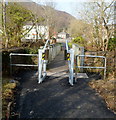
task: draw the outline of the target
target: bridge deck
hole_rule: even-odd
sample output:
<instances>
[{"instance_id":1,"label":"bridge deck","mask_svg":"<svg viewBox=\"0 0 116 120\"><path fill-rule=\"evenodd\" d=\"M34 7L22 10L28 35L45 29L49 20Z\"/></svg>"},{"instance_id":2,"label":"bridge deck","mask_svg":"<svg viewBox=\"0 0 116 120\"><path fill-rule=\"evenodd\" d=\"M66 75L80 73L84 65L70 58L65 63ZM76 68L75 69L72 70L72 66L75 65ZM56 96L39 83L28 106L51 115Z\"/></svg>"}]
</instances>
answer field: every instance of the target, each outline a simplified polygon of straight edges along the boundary
<instances>
[{"instance_id":1,"label":"bridge deck","mask_svg":"<svg viewBox=\"0 0 116 120\"><path fill-rule=\"evenodd\" d=\"M96 94L94 90L93 90L88 86L88 82L94 78L78 79L77 85L76 83L72 88L68 83L68 74L67 70L68 70L67 66L64 60L63 59L63 52L61 52L49 66L48 75L48 76L44 82L40 84L37 84L37 72L33 72L31 71L27 72L22 76L21 81L23 81L21 86L22 88L20 96L19 105L18 111L20 112L20 118L113 118L114 114L110 111L107 108L102 98L101 98Z\"/></svg>"}]
</instances>

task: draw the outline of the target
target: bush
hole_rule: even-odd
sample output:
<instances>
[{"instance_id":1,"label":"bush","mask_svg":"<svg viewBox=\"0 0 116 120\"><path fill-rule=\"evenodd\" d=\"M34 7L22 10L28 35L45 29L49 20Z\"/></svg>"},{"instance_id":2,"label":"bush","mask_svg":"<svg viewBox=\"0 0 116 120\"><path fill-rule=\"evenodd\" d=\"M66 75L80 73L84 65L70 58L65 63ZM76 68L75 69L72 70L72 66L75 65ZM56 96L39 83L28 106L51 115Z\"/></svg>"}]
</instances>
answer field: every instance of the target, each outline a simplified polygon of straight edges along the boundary
<instances>
[{"instance_id":1,"label":"bush","mask_svg":"<svg viewBox=\"0 0 116 120\"><path fill-rule=\"evenodd\" d=\"M115 50L116 42L116 37L114 38L110 38L109 41L108 46L108 50L113 51L111 50Z\"/></svg>"},{"instance_id":2,"label":"bush","mask_svg":"<svg viewBox=\"0 0 116 120\"><path fill-rule=\"evenodd\" d=\"M73 39L73 43L80 44L80 45L84 45L84 41L83 37L79 36Z\"/></svg>"}]
</instances>

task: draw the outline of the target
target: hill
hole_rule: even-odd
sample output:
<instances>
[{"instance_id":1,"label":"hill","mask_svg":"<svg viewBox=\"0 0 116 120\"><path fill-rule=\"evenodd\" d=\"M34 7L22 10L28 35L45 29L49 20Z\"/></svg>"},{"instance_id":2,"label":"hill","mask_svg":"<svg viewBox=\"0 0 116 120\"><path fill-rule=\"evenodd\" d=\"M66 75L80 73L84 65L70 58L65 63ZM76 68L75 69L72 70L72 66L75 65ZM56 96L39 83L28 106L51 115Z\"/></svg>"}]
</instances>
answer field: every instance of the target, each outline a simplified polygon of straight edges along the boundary
<instances>
[{"instance_id":1,"label":"hill","mask_svg":"<svg viewBox=\"0 0 116 120\"><path fill-rule=\"evenodd\" d=\"M40 5L34 2L30 1L28 2L18 2L18 4L19 4L23 7L31 11L32 11L33 14L38 16L38 17L42 16L45 17L45 12L47 11L49 15L52 14L54 14L55 25L58 31L60 31L65 28L68 28L69 25L71 20L76 19L76 18L71 15L70 14L63 11L59 11L54 9L54 8L47 6Z\"/></svg>"}]
</instances>

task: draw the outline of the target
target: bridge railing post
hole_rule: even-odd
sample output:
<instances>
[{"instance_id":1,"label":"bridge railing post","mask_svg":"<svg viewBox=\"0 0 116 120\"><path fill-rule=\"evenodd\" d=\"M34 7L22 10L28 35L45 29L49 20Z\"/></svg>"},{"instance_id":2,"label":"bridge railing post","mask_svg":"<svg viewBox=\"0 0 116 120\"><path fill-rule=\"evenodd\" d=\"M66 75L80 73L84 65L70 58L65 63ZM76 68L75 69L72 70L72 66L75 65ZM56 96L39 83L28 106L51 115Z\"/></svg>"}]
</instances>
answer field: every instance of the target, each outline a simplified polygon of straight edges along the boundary
<instances>
[{"instance_id":1,"label":"bridge railing post","mask_svg":"<svg viewBox=\"0 0 116 120\"><path fill-rule=\"evenodd\" d=\"M105 56L104 67L105 67L104 72L104 81L106 78L106 58Z\"/></svg>"},{"instance_id":2,"label":"bridge railing post","mask_svg":"<svg viewBox=\"0 0 116 120\"><path fill-rule=\"evenodd\" d=\"M47 63L52 61L60 51L60 49L58 52L58 48L55 44L49 45L47 48L47 44L49 43L47 39L45 46L38 50L38 57L39 55L38 62L38 83L41 83L47 75L46 69ZM49 52L48 50L49 48Z\"/></svg>"},{"instance_id":3,"label":"bridge railing post","mask_svg":"<svg viewBox=\"0 0 116 120\"><path fill-rule=\"evenodd\" d=\"M69 50L68 43L67 39L66 42L66 52L65 50L66 54L68 54L66 53L70 54L70 59L68 60L69 72L69 82L72 86L74 83L74 79L73 81L74 77L74 50L72 49ZM67 57L66 58L67 60Z\"/></svg>"},{"instance_id":4,"label":"bridge railing post","mask_svg":"<svg viewBox=\"0 0 116 120\"><path fill-rule=\"evenodd\" d=\"M70 52L70 56L69 67L70 74L69 75L69 82L72 86L74 81L74 79L73 81L74 75L74 51L75 50L71 49L68 51Z\"/></svg>"},{"instance_id":5,"label":"bridge railing post","mask_svg":"<svg viewBox=\"0 0 116 120\"><path fill-rule=\"evenodd\" d=\"M42 51L44 50L40 49L38 51L38 57L39 55L38 60L38 83L41 83L42 81Z\"/></svg>"}]
</instances>

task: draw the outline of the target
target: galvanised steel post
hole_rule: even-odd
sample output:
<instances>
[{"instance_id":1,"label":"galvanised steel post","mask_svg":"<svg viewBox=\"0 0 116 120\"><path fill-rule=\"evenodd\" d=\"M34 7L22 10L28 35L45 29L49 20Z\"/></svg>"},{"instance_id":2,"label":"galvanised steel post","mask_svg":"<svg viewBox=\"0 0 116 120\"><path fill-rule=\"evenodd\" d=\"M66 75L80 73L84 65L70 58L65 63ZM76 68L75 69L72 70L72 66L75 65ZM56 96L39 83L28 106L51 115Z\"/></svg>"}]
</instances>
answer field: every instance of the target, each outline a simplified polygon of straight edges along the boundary
<instances>
[{"instance_id":1,"label":"galvanised steel post","mask_svg":"<svg viewBox=\"0 0 116 120\"><path fill-rule=\"evenodd\" d=\"M80 63L81 66L84 66L84 56L80 58L81 62ZM81 49L81 55L84 55L84 47L79 48ZM83 72L83 68L81 68L80 71Z\"/></svg>"},{"instance_id":2,"label":"galvanised steel post","mask_svg":"<svg viewBox=\"0 0 116 120\"><path fill-rule=\"evenodd\" d=\"M106 77L106 58L105 56L104 68L105 66L104 73L104 81Z\"/></svg>"},{"instance_id":3,"label":"galvanised steel post","mask_svg":"<svg viewBox=\"0 0 116 120\"><path fill-rule=\"evenodd\" d=\"M69 82L72 86L73 84L74 72L73 73L74 69L74 50L72 49L70 49L70 73Z\"/></svg>"},{"instance_id":4,"label":"galvanised steel post","mask_svg":"<svg viewBox=\"0 0 116 120\"><path fill-rule=\"evenodd\" d=\"M12 53L10 53L10 75L12 78L12 64L11 66L12 62L12 58L11 57Z\"/></svg>"},{"instance_id":5,"label":"galvanised steel post","mask_svg":"<svg viewBox=\"0 0 116 120\"><path fill-rule=\"evenodd\" d=\"M46 68L47 60L43 60L43 76L46 76L47 75L46 70Z\"/></svg>"},{"instance_id":6,"label":"galvanised steel post","mask_svg":"<svg viewBox=\"0 0 116 120\"><path fill-rule=\"evenodd\" d=\"M77 82L77 72L78 68L77 70L76 66L78 66L78 60L77 56L75 56L75 82Z\"/></svg>"},{"instance_id":7,"label":"galvanised steel post","mask_svg":"<svg viewBox=\"0 0 116 120\"><path fill-rule=\"evenodd\" d=\"M40 49L38 51L39 56L38 54L39 58L38 59L38 83L41 83L42 81L42 51L44 50Z\"/></svg>"},{"instance_id":8,"label":"galvanised steel post","mask_svg":"<svg viewBox=\"0 0 116 120\"><path fill-rule=\"evenodd\" d=\"M86 55L76 55L76 57L77 57L81 56L79 57L85 57L83 56L87 57L98 58L103 58L104 60L104 67L101 67L99 66L100 67L96 66L97 67L89 66L81 66L77 65L76 68L86 68L99 69L104 69L104 80L106 77L106 57L104 56L100 56ZM77 58L77 62L78 62L78 58Z\"/></svg>"}]
</instances>

